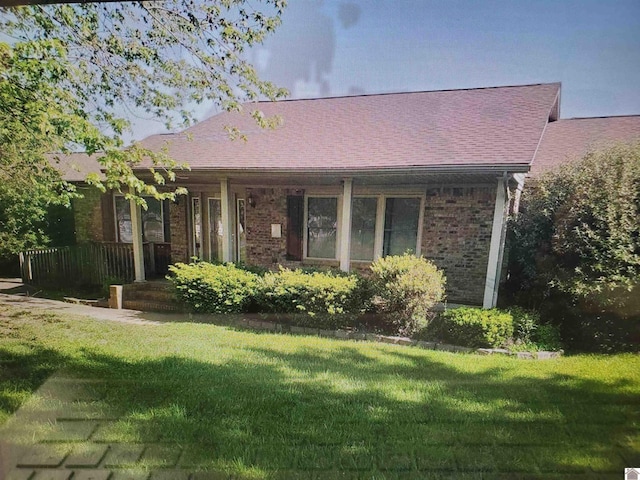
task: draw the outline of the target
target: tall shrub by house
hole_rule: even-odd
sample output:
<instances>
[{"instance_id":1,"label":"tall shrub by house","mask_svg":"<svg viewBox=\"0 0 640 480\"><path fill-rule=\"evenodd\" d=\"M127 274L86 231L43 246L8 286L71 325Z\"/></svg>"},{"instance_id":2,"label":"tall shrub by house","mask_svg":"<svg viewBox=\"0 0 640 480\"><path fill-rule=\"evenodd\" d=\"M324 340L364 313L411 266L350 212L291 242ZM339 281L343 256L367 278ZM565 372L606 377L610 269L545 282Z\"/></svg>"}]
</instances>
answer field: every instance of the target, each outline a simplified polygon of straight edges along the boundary
<instances>
[{"instance_id":1,"label":"tall shrub by house","mask_svg":"<svg viewBox=\"0 0 640 480\"><path fill-rule=\"evenodd\" d=\"M523 209L512 223L509 237L510 279L507 288L519 304L540 309L543 315L561 326L565 342L582 349L617 350L639 350L640 343L640 144L615 146L605 150L591 152L581 159L545 175L527 189L522 201Z\"/></svg>"}]
</instances>

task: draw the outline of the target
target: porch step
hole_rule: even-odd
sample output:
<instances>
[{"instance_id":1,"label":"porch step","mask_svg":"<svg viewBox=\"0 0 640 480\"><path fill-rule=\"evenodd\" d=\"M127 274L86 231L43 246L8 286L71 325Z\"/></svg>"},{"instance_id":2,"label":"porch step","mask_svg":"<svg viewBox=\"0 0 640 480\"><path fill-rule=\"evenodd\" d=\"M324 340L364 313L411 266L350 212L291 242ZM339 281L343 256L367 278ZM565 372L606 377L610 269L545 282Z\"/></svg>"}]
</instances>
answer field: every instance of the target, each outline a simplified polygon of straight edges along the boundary
<instances>
[{"instance_id":1,"label":"porch step","mask_svg":"<svg viewBox=\"0 0 640 480\"><path fill-rule=\"evenodd\" d=\"M163 281L147 282L129 284L123 285L123 307L126 309L132 309L144 311L183 311L182 306L176 301L172 287L168 282Z\"/></svg>"},{"instance_id":2,"label":"porch step","mask_svg":"<svg viewBox=\"0 0 640 480\"><path fill-rule=\"evenodd\" d=\"M179 312L183 311L182 307L177 304L173 304L158 302L143 300L123 300L123 308L127 309L151 312Z\"/></svg>"}]
</instances>

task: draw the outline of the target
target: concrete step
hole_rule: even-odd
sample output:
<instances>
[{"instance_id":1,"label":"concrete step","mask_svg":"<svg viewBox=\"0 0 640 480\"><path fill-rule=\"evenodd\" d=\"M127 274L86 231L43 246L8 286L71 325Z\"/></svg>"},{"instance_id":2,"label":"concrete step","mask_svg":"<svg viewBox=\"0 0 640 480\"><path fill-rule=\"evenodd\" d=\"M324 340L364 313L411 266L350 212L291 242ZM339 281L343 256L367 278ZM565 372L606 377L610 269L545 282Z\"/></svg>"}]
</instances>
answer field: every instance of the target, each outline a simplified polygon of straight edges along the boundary
<instances>
[{"instance_id":1,"label":"concrete step","mask_svg":"<svg viewBox=\"0 0 640 480\"><path fill-rule=\"evenodd\" d=\"M144 290L140 289L134 290L125 289L123 291L123 297L124 301L131 300L137 301L142 300L169 303L176 303L175 297L173 291L153 290Z\"/></svg>"},{"instance_id":2,"label":"concrete step","mask_svg":"<svg viewBox=\"0 0 640 480\"><path fill-rule=\"evenodd\" d=\"M124 300L123 303L123 308L128 309L144 311L155 312L179 312L183 311L182 307L177 304L170 304L166 303L142 300Z\"/></svg>"}]
</instances>

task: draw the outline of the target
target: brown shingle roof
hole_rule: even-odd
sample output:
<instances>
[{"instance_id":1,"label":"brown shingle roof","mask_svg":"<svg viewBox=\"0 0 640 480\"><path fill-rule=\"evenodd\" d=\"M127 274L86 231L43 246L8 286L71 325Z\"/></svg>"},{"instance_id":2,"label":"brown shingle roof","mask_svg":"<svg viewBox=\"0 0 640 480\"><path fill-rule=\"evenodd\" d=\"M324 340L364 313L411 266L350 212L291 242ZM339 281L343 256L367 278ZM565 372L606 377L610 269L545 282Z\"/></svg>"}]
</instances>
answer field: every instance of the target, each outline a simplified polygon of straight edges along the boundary
<instances>
[{"instance_id":1,"label":"brown shingle roof","mask_svg":"<svg viewBox=\"0 0 640 480\"><path fill-rule=\"evenodd\" d=\"M537 153L532 164L531 175L538 175L560 164L582 157L591 149L602 148L615 143L622 142L626 143L640 141L640 116L633 116L564 119L551 123L547 126Z\"/></svg>"},{"instance_id":2,"label":"brown shingle roof","mask_svg":"<svg viewBox=\"0 0 640 480\"><path fill-rule=\"evenodd\" d=\"M60 171L63 179L70 182L83 182L90 173L98 173L102 179L104 176L101 172L101 165L97 159L98 153L91 156L85 153L79 152L67 154L49 154L49 160L52 165Z\"/></svg>"},{"instance_id":3,"label":"brown shingle roof","mask_svg":"<svg viewBox=\"0 0 640 480\"><path fill-rule=\"evenodd\" d=\"M189 163L193 169L274 171L343 170L452 166L456 167L510 165L526 166L531 162L548 119L557 107L560 83L535 85L376 95L258 103L256 107L268 116L280 115L284 123L275 130L262 130L246 115L223 113L212 117L178 134L150 136L142 141L144 146L159 150L168 140L171 154L179 161ZM230 141L224 130L225 125L237 126L247 136L248 141Z\"/></svg>"}]
</instances>

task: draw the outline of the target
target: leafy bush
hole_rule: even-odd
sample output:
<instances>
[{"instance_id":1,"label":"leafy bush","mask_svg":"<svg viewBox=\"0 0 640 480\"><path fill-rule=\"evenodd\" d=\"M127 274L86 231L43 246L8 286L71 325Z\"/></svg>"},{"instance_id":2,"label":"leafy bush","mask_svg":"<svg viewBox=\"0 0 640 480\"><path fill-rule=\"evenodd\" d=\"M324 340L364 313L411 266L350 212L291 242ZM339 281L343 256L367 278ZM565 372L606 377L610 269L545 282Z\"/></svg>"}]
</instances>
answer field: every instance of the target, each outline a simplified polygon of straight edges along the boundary
<instances>
[{"instance_id":1,"label":"leafy bush","mask_svg":"<svg viewBox=\"0 0 640 480\"><path fill-rule=\"evenodd\" d=\"M418 257L408 254L400 256L389 256L375 260L370 267L372 272L370 279L372 291L372 305L374 310L385 317L388 329L395 333L410 335L425 327L433 316L432 309L435 304L443 300L444 294L445 278L442 271L423 257Z\"/></svg>"},{"instance_id":2,"label":"leafy bush","mask_svg":"<svg viewBox=\"0 0 640 480\"><path fill-rule=\"evenodd\" d=\"M556 351L562 348L559 329L554 325L542 323L538 312L527 310L516 307L508 310L512 316L514 329L514 348L518 350L549 350Z\"/></svg>"},{"instance_id":3,"label":"leafy bush","mask_svg":"<svg viewBox=\"0 0 640 480\"><path fill-rule=\"evenodd\" d=\"M170 273L169 279L175 287L177 298L196 312L209 313L235 313L245 311L250 303L258 285L258 277L253 273L237 268L233 264L217 265L205 262L187 264L178 263L169 267Z\"/></svg>"},{"instance_id":4,"label":"leafy bush","mask_svg":"<svg viewBox=\"0 0 640 480\"><path fill-rule=\"evenodd\" d=\"M620 349L640 350L637 299L640 288L640 182L640 144L615 146L606 150L591 152L581 159L548 173L524 190L521 213L511 222L508 244L510 254L509 279L506 290L518 304L538 308L561 329L566 340L572 342L574 348L593 350L602 347L610 351L618 343Z\"/></svg>"},{"instance_id":5,"label":"leafy bush","mask_svg":"<svg viewBox=\"0 0 640 480\"><path fill-rule=\"evenodd\" d=\"M360 294L358 277L354 275L337 275L331 272L314 272L310 273L300 270L292 270L281 267L279 271L266 273L260 282L259 292L256 300L261 311L280 313L303 313L313 316L319 314L337 315L357 312L361 307L362 301Z\"/></svg>"},{"instance_id":6,"label":"leafy bush","mask_svg":"<svg viewBox=\"0 0 640 480\"><path fill-rule=\"evenodd\" d=\"M469 307L446 310L434 319L429 327L429 332L431 336L445 342L474 348L487 347L499 347L508 342L513 337L513 319L510 313L496 309L487 310Z\"/></svg>"}]
</instances>

